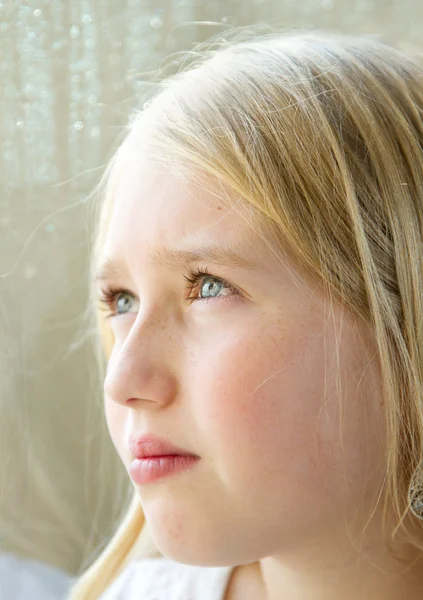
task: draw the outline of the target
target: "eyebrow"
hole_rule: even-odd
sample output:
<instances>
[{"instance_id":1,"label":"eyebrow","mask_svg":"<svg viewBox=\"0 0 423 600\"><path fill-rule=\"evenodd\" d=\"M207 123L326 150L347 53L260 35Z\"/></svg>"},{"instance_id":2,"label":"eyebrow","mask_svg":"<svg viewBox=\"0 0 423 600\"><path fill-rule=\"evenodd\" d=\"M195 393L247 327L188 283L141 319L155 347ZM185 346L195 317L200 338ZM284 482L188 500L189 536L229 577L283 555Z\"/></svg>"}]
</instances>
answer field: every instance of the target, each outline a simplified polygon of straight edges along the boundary
<instances>
[{"instance_id":1,"label":"eyebrow","mask_svg":"<svg viewBox=\"0 0 423 600\"><path fill-rule=\"evenodd\" d=\"M251 271L265 271L264 266L253 260L245 257L240 254L231 246L226 246L206 245L206 244L194 250L185 250L166 248L160 250L153 254L148 254L153 264L157 266L165 267L171 269L180 269L194 263L208 261L223 266L229 266L243 269ZM98 281L116 278L123 275L125 271L124 267L118 261L108 258L101 263L97 269L95 274L94 279Z\"/></svg>"}]
</instances>

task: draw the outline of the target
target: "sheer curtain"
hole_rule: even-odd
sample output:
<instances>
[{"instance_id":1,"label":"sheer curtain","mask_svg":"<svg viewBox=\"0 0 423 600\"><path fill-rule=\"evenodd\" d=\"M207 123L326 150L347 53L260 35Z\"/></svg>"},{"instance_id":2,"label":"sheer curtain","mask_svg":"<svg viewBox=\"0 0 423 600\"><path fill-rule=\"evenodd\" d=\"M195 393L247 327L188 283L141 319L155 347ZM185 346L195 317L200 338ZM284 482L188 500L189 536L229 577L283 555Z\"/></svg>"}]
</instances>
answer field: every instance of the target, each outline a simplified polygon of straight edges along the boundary
<instances>
[{"instance_id":1,"label":"sheer curtain","mask_svg":"<svg viewBox=\"0 0 423 600\"><path fill-rule=\"evenodd\" d=\"M375 33L416 50L423 34L423 3L419 0L303 0L198 1L96 0L0 0L0 404L0 549L51 565L72 575L91 562L112 531L129 502L129 481L108 437L102 411L101 386L95 363L91 323L83 318L88 300L89 196L121 134L121 128L149 85L149 74L167 54L192 48L195 43L232 26L257 23L282 24L289 28L322 28L355 33Z\"/></svg>"}]
</instances>

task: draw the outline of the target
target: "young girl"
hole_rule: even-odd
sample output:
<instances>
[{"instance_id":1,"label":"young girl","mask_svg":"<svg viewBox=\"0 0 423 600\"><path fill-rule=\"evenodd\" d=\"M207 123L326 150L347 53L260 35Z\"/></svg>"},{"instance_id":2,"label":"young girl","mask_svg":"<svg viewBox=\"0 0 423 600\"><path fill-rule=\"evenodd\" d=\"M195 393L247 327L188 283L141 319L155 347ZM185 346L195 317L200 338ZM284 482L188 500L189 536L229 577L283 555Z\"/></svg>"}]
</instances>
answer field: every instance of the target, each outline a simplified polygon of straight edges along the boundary
<instances>
[{"instance_id":1,"label":"young girl","mask_svg":"<svg viewBox=\"0 0 423 600\"><path fill-rule=\"evenodd\" d=\"M422 499L423 411L423 71L398 51L374 40L315 33L284 34L275 30L250 36L236 30L232 39L199 50L195 61L161 83L159 91L131 123L129 133L110 164L94 256L104 340L109 356L105 388L105 410L110 436L134 486L133 503L124 522L99 558L74 586L71 600L391 600L423 598L423 504Z\"/></svg>"}]
</instances>

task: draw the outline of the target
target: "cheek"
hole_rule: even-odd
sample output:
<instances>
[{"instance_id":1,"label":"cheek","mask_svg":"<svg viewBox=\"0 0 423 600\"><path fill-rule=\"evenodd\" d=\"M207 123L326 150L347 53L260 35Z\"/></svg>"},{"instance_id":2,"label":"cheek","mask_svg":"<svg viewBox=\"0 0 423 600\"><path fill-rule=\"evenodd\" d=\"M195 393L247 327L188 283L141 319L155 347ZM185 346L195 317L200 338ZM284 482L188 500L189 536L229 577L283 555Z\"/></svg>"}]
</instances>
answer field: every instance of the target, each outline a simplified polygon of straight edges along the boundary
<instances>
[{"instance_id":1,"label":"cheek","mask_svg":"<svg viewBox=\"0 0 423 600\"><path fill-rule=\"evenodd\" d=\"M316 446L315 429L324 389L324 356L322 338L316 329L319 325L302 327L300 323L293 332L273 325L266 330L244 329L237 333L232 332L223 342L218 343L213 340L208 348L214 350L204 357L202 375L204 391L200 405L202 424L206 428L205 439L209 439L223 463L232 463L233 468L238 472L248 463L248 471L257 470L265 476L272 472L281 474L283 467L282 461L295 461L297 469L306 470L314 463ZM278 337L273 333L279 330Z\"/></svg>"},{"instance_id":2,"label":"cheek","mask_svg":"<svg viewBox=\"0 0 423 600\"><path fill-rule=\"evenodd\" d=\"M204 391L198 404L194 403L197 421L218 465L218 469L229 488L250 496L251 500L259 502L264 489L272 490L275 498L283 498L290 507L303 507L304 499L311 496L323 504L328 493L338 502L343 493L353 505L365 491L369 470L378 454L375 444L380 437L381 415L374 409L376 397L366 397L366 379L363 375L367 359L360 350L354 350L353 341L347 336L341 340L329 327L325 332L323 322L312 319L298 322L292 329L279 327L279 336L275 337L276 326L231 332L223 342L210 341L209 352L203 356L201 373ZM349 474L347 483L353 488L346 488L345 473ZM339 364L335 357L340 344Z\"/></svg>"}]
</instances>

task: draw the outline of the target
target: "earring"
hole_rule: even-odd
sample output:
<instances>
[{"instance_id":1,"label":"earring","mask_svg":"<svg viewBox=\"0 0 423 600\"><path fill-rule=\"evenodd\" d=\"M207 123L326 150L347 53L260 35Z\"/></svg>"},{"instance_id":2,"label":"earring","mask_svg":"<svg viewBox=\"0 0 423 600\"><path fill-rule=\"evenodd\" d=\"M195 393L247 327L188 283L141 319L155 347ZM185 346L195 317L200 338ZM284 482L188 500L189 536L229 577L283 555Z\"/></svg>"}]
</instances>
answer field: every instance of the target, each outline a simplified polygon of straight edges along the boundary
<instances>
[{"instance_id":1,"label":"earring","mask_svg":"<svg viewBox=\"0 0 423 600\"><path fill-rule=\"evenodd\" d=\"M416 470L413 475L409 488L408 497L410 504L410 509L413 514L418 518L423 520L423 461Z\"/></svg>"}]
</instances>

